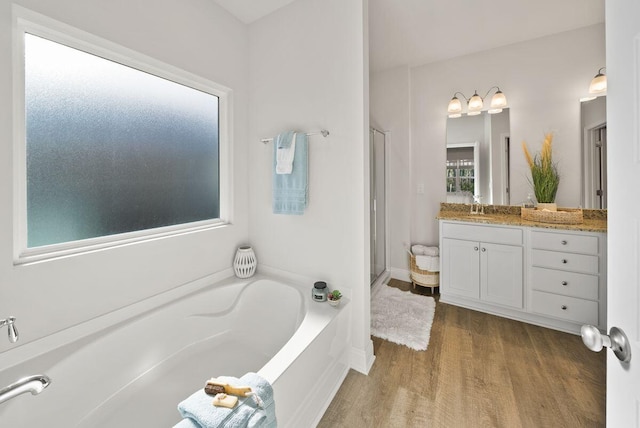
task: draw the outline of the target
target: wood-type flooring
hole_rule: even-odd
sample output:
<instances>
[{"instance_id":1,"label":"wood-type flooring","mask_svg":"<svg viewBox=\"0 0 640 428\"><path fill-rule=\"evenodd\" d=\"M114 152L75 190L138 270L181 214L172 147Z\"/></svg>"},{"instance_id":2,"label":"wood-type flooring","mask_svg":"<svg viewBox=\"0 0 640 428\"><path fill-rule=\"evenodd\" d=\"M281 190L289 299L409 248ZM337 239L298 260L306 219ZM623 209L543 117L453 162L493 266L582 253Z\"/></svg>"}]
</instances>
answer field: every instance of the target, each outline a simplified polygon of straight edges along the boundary
<instances>
[{"instance_id":1,"label":"wood-type flooring","mask_svg":"<svg viewBox=\"0 0 640 428\"><path fill-rule=\"evenodd\" d=\"M604 427L605 420L606 354L588 351L578 336L437 302L428 350L420 352L374 337L375 362L368 376L351 370L319 424L319 428L402 427L502 427L508 428L529 427L542 428ZM389 285L414 292L408 283L392 280Z\"/></svg>"}]
</instances>

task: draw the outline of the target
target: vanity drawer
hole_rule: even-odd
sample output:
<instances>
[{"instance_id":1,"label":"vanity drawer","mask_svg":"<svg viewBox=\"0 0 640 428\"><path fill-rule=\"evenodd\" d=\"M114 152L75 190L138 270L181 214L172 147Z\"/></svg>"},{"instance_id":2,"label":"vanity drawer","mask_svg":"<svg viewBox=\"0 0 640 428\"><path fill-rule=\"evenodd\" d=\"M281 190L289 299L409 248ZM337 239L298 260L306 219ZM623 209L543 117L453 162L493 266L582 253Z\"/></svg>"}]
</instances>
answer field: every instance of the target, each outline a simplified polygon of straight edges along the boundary
<instances>
[{"instance_id":1,"label":"vanity drawer","mask_svg":"<svg viewBox=\"0 0 640 428\"><path fill-rule=\"evenodd\" d=\"M523 241L523 233L522 229L516 228L511 228L484 226L444 222L442 225L442 234L444 238L451 238L472 241L477 241L500 244L513 245L522 245Z\"/></svg>"},{"instance_id":2,"label":"vanity drawer","mask_svg":"<svg viewBox=\"0 0 640 428\"><path fill-rule=\"evenodd\" d=\"M598 300L599 296L598 291L599 277L595 275L584 274L536 267L532 267L532 289L585 299Z\"/></svg>"},{"instance_id":3,"label":"vanity drawer","mask_svg":"<svg viewBox=\"0 0 640 428\"><path fill-rule=\"evenodd\" d=\"M599 260L598 256L584 255L535 249L531 252L532 262L534 266L578 272L597 274L599 271Z\"/></svg>"},{"instance_id":4,"label":"vanity drawer","mask_svg":"<svg viewBox=\"0 0 640 428\"><path fill-rule=\"evenodd\" d=\"M538 291L532 291L532 311L541 314L574 322L581 324L587 324L598 325L598 303L594 301L559 295Z\"/></svg>"},{"instance_id":5,"label":"vanity drawer","mask_svg":"<svg viewBox=\"0 0 640 428\"><path fill-rule=\"evenodd\" d=\"M598 255L598 237L591 235L581 235L533 231L531 233L531 244L532 248L539 249L557 251Z\"/></svg>"}]
</instances>

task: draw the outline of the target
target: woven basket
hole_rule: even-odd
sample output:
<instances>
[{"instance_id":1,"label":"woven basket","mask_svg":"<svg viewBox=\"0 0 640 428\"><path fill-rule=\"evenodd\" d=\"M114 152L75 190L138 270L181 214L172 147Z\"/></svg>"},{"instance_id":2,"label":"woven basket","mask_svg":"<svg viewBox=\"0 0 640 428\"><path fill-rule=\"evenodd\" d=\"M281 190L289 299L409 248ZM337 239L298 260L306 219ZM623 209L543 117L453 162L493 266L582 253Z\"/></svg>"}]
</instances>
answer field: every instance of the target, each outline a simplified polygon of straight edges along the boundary
<instances>
[{"instance_id":1,"label":"woven basket","mask_svg":"<svg viewBox=\"0 0 640 428\"><path fill-rule=\"evenodd\" d=\"M533 208L522 208L521 209L521 218L525 220L547 223L562 224L583 224L583 213L582 209L572 209L564 208L555 212L553 211L537 210Z\"/></svg>"},{"instance_id":2,"label":"woven basket","mask_svg":"<svg viewBox=\"0 0 640 428\"><path fill-rule=\"evenodd\" d=\"M419 269L417 265L415 256L411 253L409 253L410 257L410 277L414 283L422 286L431 287L435 287L439 286L439 272L433 272L425 270Z\"/></svg>"}]
</instances>

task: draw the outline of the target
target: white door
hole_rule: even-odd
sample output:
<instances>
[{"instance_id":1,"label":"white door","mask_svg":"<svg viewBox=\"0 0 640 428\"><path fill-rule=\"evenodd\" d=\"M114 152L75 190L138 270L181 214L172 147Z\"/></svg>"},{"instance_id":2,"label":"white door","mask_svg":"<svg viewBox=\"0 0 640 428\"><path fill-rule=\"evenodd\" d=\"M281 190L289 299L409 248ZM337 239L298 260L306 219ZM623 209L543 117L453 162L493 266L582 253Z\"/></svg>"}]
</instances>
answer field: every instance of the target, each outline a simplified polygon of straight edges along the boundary
<instances>
[{"instance_id":1,"label":"white door","mask_svg":"<svg viewBox=\"0 0 640 428\"><path fill-rule=\"evenodd\" d=\"M611 351L607 351L607 427L638 427L640 415L640 269L640 132L640 2L636 0L606 1L606 45L608 88L607 111L608 137L610 143L608 147L609 198L608 245L608 328L616 326L625 332L631 343L632 357L630 363L621 363Z\"/></svg>"}]
</instances>

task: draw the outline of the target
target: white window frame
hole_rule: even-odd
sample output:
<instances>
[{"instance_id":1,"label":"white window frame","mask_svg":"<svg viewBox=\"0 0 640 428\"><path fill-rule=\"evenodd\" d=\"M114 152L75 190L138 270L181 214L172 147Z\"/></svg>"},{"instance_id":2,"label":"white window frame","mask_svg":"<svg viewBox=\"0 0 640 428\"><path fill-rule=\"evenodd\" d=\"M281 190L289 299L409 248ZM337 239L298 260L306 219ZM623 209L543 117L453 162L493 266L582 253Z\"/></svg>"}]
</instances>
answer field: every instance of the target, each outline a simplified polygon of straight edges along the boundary
<instances>
[{"instance_id":1,"label":"white window frame","mask_svg":"<svg viewBox=\"0 0 640 428\"><path fill-rule=\"evenodd\" d=\"M13 41L13 172L14 264L18 265L51 259L160 238L228 226L232 223L232 182L231 178L232 152L232 101L233 93L231 89L176 67L37 13L14 4L12 8ZM27 248L27 202L25 108L25 55L24 36L26 32L95 55L216 96L219 100L219 154L220 218L99 237L32 248Z\"/></svg>"}]
</instances>

